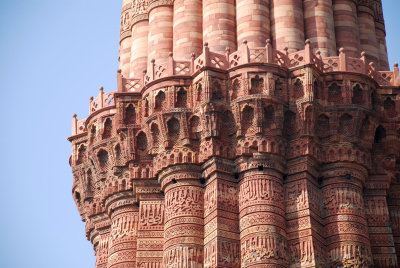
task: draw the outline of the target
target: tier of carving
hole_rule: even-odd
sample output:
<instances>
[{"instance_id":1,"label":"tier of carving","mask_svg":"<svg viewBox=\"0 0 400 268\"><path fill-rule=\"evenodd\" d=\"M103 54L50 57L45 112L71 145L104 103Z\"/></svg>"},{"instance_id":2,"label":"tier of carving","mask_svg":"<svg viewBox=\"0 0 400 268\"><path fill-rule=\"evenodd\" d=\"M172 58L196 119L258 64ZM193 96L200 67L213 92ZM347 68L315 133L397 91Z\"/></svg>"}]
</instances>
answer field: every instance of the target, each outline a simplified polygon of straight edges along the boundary
<instances>
[{"instance_id":1,"label":"tier of carving","mask_svg":"<svg viewBox=\"0 0 400 268\"><path fill-rule=\"evenodd\" d=\"M268 201L275 203L280 203L284 201L283 194L283 188L281 183L277 179L271 178L266 178L265 179L266 175L262 175L254 176L253 174L251 180L247 180L240 184L239 197L239 203L251 205L269 203Z\"/></svg>"},{"instance_id":2,"label":"tier of carving","mask_svg":"<svg viewBox=\"0 0 400 268\"><path fill-rule=\"evenodd\" d=\"M164 253L163 267L169 268L182 267L191 267L198 268L202 267L203 257L203 250L197 247L188 247L178 246L170 249Z\"/></svg>"},{"instance_id":3,"label":"tier of carving","mask_svg":"<svg viewBox=\"0 0 400 268\"><path fill-rule=\"evenodd\" d=\"M142 201L140 206L139 217L140 215L139 228L142 230L163 230L164 218L164 203L159 201Z\"/></svg>"},{"instance_id":4,"label":"tier of carving","mask_svg":"<svg viewBox=\"0 0 400 268\"><path fill-rule=\"evenodd\" d=\"M287 265L288 261L287 250L287 246L284 239L282 237L271 234L263 234L261 233L248 236L241 242L241 257L242 263L241 267L247 267L252 265L270 263L268 264L283 265Z\"/></svg>"},{"instance_id":5,"label":"tier of carving","mask_svg":"<svg viewBox=\"0 0 400 268\"><path fill-rule=\"evenodd\" d=\"M368 267L372 264L371 253L364 247L355 243L347 243L349 244L344 244L339 247L329 250L329 259L331 264L335 267L345 267L343 268L352 267Z\"/></svg>"},{"instance_id":6,"label":"tier of carving","mask_svg":"<svg viewBox=\"0 0 400 268\"><path fill-rule=\"evenodd\" d=\"M73 118L72 154L70 161L73 173L73 196L80 214L86 225L85 233L95 247L97 267L142 267L146 268L177 267L367 267L373 264L382 267L397 267L396 252L400 252L400 137L398 88L400 84L397 65L393 71L377 71L362 53L360 58L349 58L344 50L340 50L339 56L322 58L320 53L312 54L308 40L304 50L294 52L274 50L269 40L265 47L249 48L246 42L235 52L224 55L212 52L206 43L200 56L194 55L187 61L176 61L171 53L165 64L150 60L148 72L141 78L127 78L118 73L118 91L106 93L101 88L97 97L90 100L90 116L86 119ZM171 1L138 1L124 7L120 38L128 36L133 23L146 17L149 10L161 5L172 5ZM378 13L375 1L371 7Z\"/></svg>"},{"instance_id":7,"label":"tier of carving","mask_svg":"<svg viewBox=\"0 0 400 268\"><path fill-rule=\"evenodd\" d=\"M202 190L197 187L186 187L182 189L178 187L179 188L170 190L168 195L165 200L166 208L165 214L166 220L170 219L177 216L188 215L195 215L199 217L203 217L203 195Z\"/></svg>"},{"instance_id":8,"label":"tier of carving","mask_svg":"<svg viewBox=\"0 0 400 268\"><path fill-rule=\"evenodd\" d=\"M359 187L348 185L339 184L341 185L335 185L324 187L323 195L324 199L323 203L325 208L326 216L329 216L339 214L347 214L347 213L355 215L364 215L364 207L362 193Z\"/></svg>"},{"instance_id":9,"label":"tier of carving","mask_svg":"<svg viewBox=\"0 0 400 268\"><path fill-rule=\"evenodd\" d=\"M375 70L374 65L367 62L364 54L360 59L347 57L343 49L338 57L320 58L312 54L308 42L306 45L305 50L294 53L288 54L276 51L276 55L281 55L277 59L259 56L264 54L259 51L266 50L265 54L268 55L272 53L272 46L268 43L266 48L249 49L245 43L245 50L239 50L228 57L230 59L238 58L240 53L250 53L250 58L248 62L231 60L228 62L225 56L210 51L206 44L202 54L196 59L192 58L192 62L175 62L171 56L171 60L165 65L160 65L152 64L152 71L147 73L143 81L137 78L132 79L124 78L119 72L121 88L117 91L122 92L145 92L154 85L156 80L177 76L186 76L190 75L195 76L201 71L207 68L215 69L221 71L237 71L233 68L239 68L257 58L254 63L270 63L275 64L279 71L274 74L270 74L263 77L256 73L253 78L248 76L236 75L234 80L228 84L230 89L229 94L224 92L223 87L221 94L217 91L213 93L212 97L232 101L241 96L246 96L249 94L258 94L262 92L279 97L284 97L288 92L287 84L281 76L287 73L287 68L297 68L301 67L305 68L309 64L313 64L316 69L328 76L331 72L352 73L357 73L363 76L368 76L375 80L380 86L400 86L398 66L396 65L393 71L379 71ZM90 113L115 105L115 92L104 94L102 87L96 99L91 98L90 105ZM292 79L291 87L293 91L288 95L294 98L300 98L308 95L302 88L309 85L303 85L302 79ZM79 134L87 131L86 120L75 120L73 123L73 135ZM196 102L208 96L200 88L192 91L197 91L195 97L190 99ZM130 4L123 16L130 19L132 11L132 7ZM122 20L124 28L129 29L131 19ZM314 94L316 97L324 94ZM312 85L319 85L318 81ZM252 55L258 51L257 55Z\"/></svg>"},{"instance_id":10,"label":"tier of carving","mask_svg":"<svg viewBox=\"0 0 400 268\"><path fill-rule=\"evenodd\" d=\"M238 244L231 241L227 239L221 239L214 242L205 247L204 252L204 268L221 267L229 267L236 268L240 267L240 248Z\"/></svg>"}]
</instances>

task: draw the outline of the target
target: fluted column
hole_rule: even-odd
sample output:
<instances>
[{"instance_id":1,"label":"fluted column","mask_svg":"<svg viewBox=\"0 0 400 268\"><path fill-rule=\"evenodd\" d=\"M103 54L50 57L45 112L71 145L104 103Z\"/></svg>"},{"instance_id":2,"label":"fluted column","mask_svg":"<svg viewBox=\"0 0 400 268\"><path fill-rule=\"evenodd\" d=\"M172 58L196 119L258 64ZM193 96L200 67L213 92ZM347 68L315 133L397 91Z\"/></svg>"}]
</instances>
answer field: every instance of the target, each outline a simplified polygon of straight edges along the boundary
<instances>
[{"instance_id":1,"label":"fluted column","mask_svg":"<svg viewBox=\"0 0 400 268\"><path fill-rule=\"evenodd\" d=\"M95 225L95 229L98 234L97 240L94 244L95 246L96 264L95 268L107 268L108 262L108 252L110 236L111 226L111 222L107 214L105 213L104 213L102 214L94 217Z\"/></svg>"},{"instance_id":2,"label":"fluted column","mask_svg":"<svg viewBox=\"0 0 400 268\"><path fill-rule=\"evenodd\" d=\"M203 188L200 182L200 166L187 164L167 168L160 173L159 177L165 196L165 214L164 237L164 248L163 259L164 267L187 268L185 267L199 268L203 268L203 239L204 235L203 214Z\"/></svg>"},{"instance_id":3,"label":"fluted column","mask_svg":"<svg viewBox=\"0 0 400 268\"><path fill-rule=\"evenodd\" d=\"M335 32L335 26L333 16L332 0L304 0L304 10L305 32L305 38L310 40L310 45L315 53L318 49L320 51L322 56L325 57L337 55Z\"/></svg>"},{"instance_id":4,"label":"fluted column","mask_svg":"<svg viewBox=\"0 0 400 268\"><path fill-rule=\"evenodd\" d=\"M364 4L363 3L359 4L357 8L358 12L358 19L360 38L360 47L362 51L366 52L366 56L369 61L372 61L379 65L379 55L375 29L375 24L374 13L371 4L368 2Z\"/></svg>"},{"instance_id":5,"label":"fluted column","mask_svg":"<svg viewBox=\"0 0 400 268\"><path fill-rule=\"evenodd\" d=\"M133 7L132 0L124 0L122 9L121 14L120 40L119 47L119 69L121 69L121 72L124 77L129 77L130 71L130 58L131 54L132 36L131 30L132 8Z\"/></svg>"},{"instance_id":6,"label":"fluted column","mask_svg":"<svg viewBox=\"0 0 400 268\"><path fill-rule=\"evenodd\" d=\"M360 57L360 41L358 25L357 14L357 9L356 4L354 0L333 0L333 10L335 27L336 43L337 49L344 48L347 55L351 57Z\"/></svg>"},{"instance_id":7,"label":"fluted column","mask_svg":"<svg viewBox=\"0 0 400 268\"><path fill-rule=\"evenodd\" d=\"M202 50L202 2L198 0L174 0L174 11L173 34L173 51L174 59L182 60L186 60L190 59L192 52L197 56L201 54Z\"/></svg>"},{"instance_id":8,"label":"fluted column","mask_svg":"<svg viewBox=\"0 0 400 268\"><path fill-rule=\"evenodd\" d=\"M235 6L235 0L203 0L203 41L209 44L210 51L219 53L224 54L227 47L232 52L236 50L236 32L235 21L236 23L235 14L236 13Z\"/></svg>"},{"instance_id":9,"label":"fluted column","mask_svg":"<svg viewBox=\"0 0 400 268\"><path fill-rule=\"evenodd\" d=\"M160 198L153 198L157 195L153 193L148 196L140 197L146 200L140 201L138 232L137 263L137 267L152 268L161 268L162 266L163 243L164 215L164 201ZM147 191L151 193L151 187Z\"/></svg>"},{"instance_id":10,"label":"fluted column","mask_svg":"<svg viewBox=\"0 0 400 268\"><path fill-rule=\"evenodd\" d=\"M108 248L109 232L105 233L100 234L100 238L99 243L96 248L95 252L96 258L96 268L107 268L108 262Z\"/></svg>"},{"instance_id":11,"label":"fluted column","mask_svg":"<svg viewBox=\"0 0 400 268\"><path fill-rule=\"evenodd\" d=\"M309 268L314 267L322 267L325 263L325 251L323 235L323 223L321 215L321 204L323 200L316 177L318 166L313 157L307 156L302 156L290 159L287 163L287 167L288 175L284 182L286 217L287 223L288 251L290 255L290 267L305 267ZM292 142L291 146L295 145Z\"/></svg>"},{"instance_id":12,"label":"fluted column","mask_svg":"<svg viewBox=\"0 0 400 268\"><path fill-rule=\"evenodd\" d=\"M265 46L266 40L271 38L270 27L270 0L236 0L236 13L237 35L237 42L238 46L243 43L243 41L247 40L250 47L261 47Z\"/></svg>"},{"instance_id":13,"label":"fluted column","mask_svg":"<svg viewBox=\"0 0 400 268\"><path fill-rule=\"evenodd\" d=\"M138 216L138 208L133 197L133 193L129 192L122 192L109 197L106 201L106 207L111 219L111 227L109 244L108 255L108 268L132 268L136 267L137 232Z\"/></svg>"},{"instance_id":14,"label":"fluted column","mask_svg":"<svg viewBox=\"0 0 400 268\"><path fill-rule=\"evenodd\" d=\"M239 191L239 205L241 257L241 267L288 267L288 259L285 214L283 184L282 175L273 169L265 168L265 170L262 162L248 162L249 169L245 170L240 174ZM268 162L264 164L268 167Z\"/></svg>"},{"instance_id":15,"label":"fluted column","mask_svg":"<svg viewBox=\"0 0 400 268\"><path fill-rule=\"evenodd\" d=\"M147 70L148 54L148 45L149 25L147 9L147 5L142 7L138 6L136 8L132 24L132 39L131 56L131 60L130 77L139 78L143 77L143 71Z\"/></svg>"},{"instance_id":16,"label":"fluted column","mask_svg":"<svg viewBox=\"0 0 400 268\"><path fill-rule=\"evenodd\" d=\"M155 59L155 64L160 65L166 63L170 52L173 52L173 5L172 1L151 0L153 1L149 1L149 24L148 47L148 65L151 60Z\"/></svg>"},{"instance_id":17,"label":"fluted column","mask_svg":"<svg viewBox=\"0 0 400 268\"><path fill-rule=\"evenodd\" d=\"M234 167L231 161L221 158L213 157L203 165L204 174L206 178L206 184L204 196L204 268L223 267L240 268L240 247L237 190L237 185L233 173Z\"/></svg>"},{"instance_id":18,"label":"fluted column","mask_svg":"<svg viewBox=\"0 0 400 268\"><path fill-rule=\"evenodd\" d=\"M110 234L108 229L108 232L105 232L100 234L99 242L95 250L96 259L96 263L95 267L98 268L107 268L108 258L108 246L109 234Z\"/></svg>"},{"instance_id":19,"label":"fluted column","mask_svg":"<svg viewBox=\"0 0 400 268\"><path fill-rule=\"evenodd\" d=\"M387 201L387 192L389 184L387 179L382 180L382 176L378 176L374 177L370 177L365 191L364 191L366 214L368 225L372 254L375 267L385 268L398 267L396 252L394 244L394 240L391 226L388 206Z\"/></svg>"},{"instance_id":20,"label":"fluted column","mask_svg":"<svg viewBox=\"0 0 400 268\"><path fill-rule=\"evenodd\" d=\"M389 190L388 197L388 206L390 218L390 224L389 226L391 227L394 241L394 245L396 250L397 259L400 260L400 185L396 183L391 185Z\"/></svg>"},{"instance_id":21,"label":"fluted column","mask_svg":"<svg viewBox=\"0 0 400 268\"><path fill-rule=\"evenodd\" d=\"M359 267L368 267L372 264L371 250L365 213L363 195L363 188L367 175L367 170L361 166L339 162L334 164L328 164L323 168L322 177L322 193L324 202L325 216L325 238L329 263L330 266L335 267L345 266L356 263L360 265Z\"/></svg>"},{"instance_id":22,"label":"fluted column","mask_svg":"<svg viewBox=\"0 0 400 268\"><path fill-rule=\"evenodd\" d=\"M281 50L288 48L288 52L293 52L304 49L304 44L305 40L304 33L303 0L272 0L271 5L271 28L272 34L273 44L276 49Z\"/></svg>"},{"instance_id":23,"label":"fluted column","mask_svg":"<svg viewBox=\"0 0 400 268\"><path fill-rule=\"evenodd\" d=\"M382 5L381 0L375 0L374 10L375 14L374 16L375 20L375 27L376 37L378 45L379 57L379 66L381 70L389 70L389 64L387 51L386 38L386 33L384 20L383 16Z\"/></svg>"},{"instance_id":24,"label":"fluted column","mask_svg":"<svg viewBox=\"0 0 400 268\"><path fill-rule=\"evenodd\" d=\"M386 39L386 33L384 24L377 22L376 22L375 26L377 41L379 49L379 64L380 70L384 71L388 71L390 69L389 67L389 63L387 50Z\"/></svg>"}]
</instances>

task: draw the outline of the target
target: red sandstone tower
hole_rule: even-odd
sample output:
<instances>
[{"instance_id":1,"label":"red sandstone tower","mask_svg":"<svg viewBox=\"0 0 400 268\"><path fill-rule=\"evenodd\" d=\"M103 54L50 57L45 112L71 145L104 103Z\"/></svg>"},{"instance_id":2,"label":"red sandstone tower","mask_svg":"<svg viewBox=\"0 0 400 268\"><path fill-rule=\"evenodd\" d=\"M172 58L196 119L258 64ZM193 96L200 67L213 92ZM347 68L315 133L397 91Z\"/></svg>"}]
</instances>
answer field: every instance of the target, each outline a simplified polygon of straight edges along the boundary
<instances>
[{"instance_id":1,"label":"red sandstone tower","mask_svg":"<svg viewBox=\"0 0 400 268\"><path fill-rule=\"evenodd\" d=\"M120 62L117 90L106 94L101 87L98 97L90 99L89 117L81 120L74 115L72 123L72 146L73 196L82 218L86 223L86 236L94 246L97 268L171 268L252 267L397 267L400 254L400 128L399 67L395 65L393 71L389 71L385 40L385 30L380 0L124 0L121 19Z\"/></svg>"}]
</instances>

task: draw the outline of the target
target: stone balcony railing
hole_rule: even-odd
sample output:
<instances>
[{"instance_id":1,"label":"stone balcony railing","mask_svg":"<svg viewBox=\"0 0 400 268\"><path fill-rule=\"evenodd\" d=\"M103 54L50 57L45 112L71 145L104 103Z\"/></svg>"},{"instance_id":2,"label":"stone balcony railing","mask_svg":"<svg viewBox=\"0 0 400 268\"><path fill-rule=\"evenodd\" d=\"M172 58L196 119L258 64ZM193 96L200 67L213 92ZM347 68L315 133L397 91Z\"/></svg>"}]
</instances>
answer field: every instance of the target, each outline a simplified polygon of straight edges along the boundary
<instances>
[{"instance_id":1,"label":"stone balcony railing","mask_svg":"<svg viewBox=\"0 0 400 268\"><path fill-rule=\"evenodd\" d=\"M89 108L89 115L93 113L106 107L114 106L115 105L114 96L115 91L107 93L103 93L103 87L100 87L98 95L96 98L90 97ZM86 132L86 118L77 121L77 117L75 113L73 116L72 127L72 135L77 135Z\"/></svg>"},{"instance_id":2,"label":"stone balcony railing","mask_svg":"<svg viewBox=\"0 0 400 268\"><path fill-rule=\"evenodd\" d=\"M308 40L306 41L304 50L299 51L292 53L288 53L288 50L280 51L273 49L270 40L267 40L267 44L265 47L249 48L246 41L240 46L238 50L232 53L228 49L224 55L210 51L207 42L203 47L203 53L196 58L193 53L190 61L175 61L171 52L165 64L157 65L153 58L148 72L144 72L142 78L124 78L118 71L118 91L104 93L101 86L98 96L94 99L91 96L89 106L89 115L101 109L114 105L114 93L119 92L133 92L140 93L144 88L170 77L192 77L207 68L217 70L226 71L237 68L240 66L256 64L266 64L275 65L288 70L308 65L312 65L322 73L343 72L362 74L370 77L376 81L379 86L400 86L399 71L398 64L395 64L393 71L377 71L374 62L368 62L363 51L360 58L347 57L344 49L340 49L338 56L322 58L319 52L313 53ZM74 113L72 125L72 136L86 132L86 118L78 120Z\"/></svg>"},{"instance_id":3,"label":"stone balcony railing","mask_svg":"<svg viewBox=\"0 0 400 268\"><path fill-rule=\"evenodd\" d=\"M335 72L349 72L367 75L376 81L381 86L400 86L398 65L396 64L393 71L376 71L375 67L375 63L366 61L365 52L361 53L361 58L354 58L346 56L344 49L339 49L339 56L322 58L319 52L313 54L308 39L303 50L288 54L288 50L280 51L273 49L270 40L267 40L267 47L249 48L246 41L241 45L237 51L231 53L227 50L225 55L215 53L210 51L206 42L204 46L202 54L196 58L193 54L190 61L174 61L172 53L170 53L167 63L160 65L155 64L155 60L151 60L151 65L149 73L144 73L143 78L129 79L120 77L121 81L121 86L118 91L127 92L140 92L143 87L160 79L175 76L193 76L206 67L225 71L242 65L254 63L258 64L262 63L267 64L272 64L289 69L306 65L313 65L319 70L324 73Z\"/></svg>"}]
</instances>

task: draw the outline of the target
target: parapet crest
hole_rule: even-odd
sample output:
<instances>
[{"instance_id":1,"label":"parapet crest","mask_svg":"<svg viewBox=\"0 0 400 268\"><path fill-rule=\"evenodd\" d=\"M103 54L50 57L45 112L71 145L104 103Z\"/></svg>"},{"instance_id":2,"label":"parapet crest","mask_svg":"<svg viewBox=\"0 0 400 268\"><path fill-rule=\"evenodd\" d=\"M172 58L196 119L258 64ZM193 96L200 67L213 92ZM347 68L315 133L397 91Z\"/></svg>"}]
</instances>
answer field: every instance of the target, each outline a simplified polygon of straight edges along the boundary
<instances>
[{"instance_id":1,"label":"parapet crest","mask_svg":"<svg viewBox=\"0 0 400 268\"><path fill-rule=\"evenodd\" d=\"M204 44L203 53L196 58L194 54L191 55L191 61L174 61L172 51L170 54L167 63L160 65L156 65L154 60L151 61L150 74L144 71L141 79L132 79L123 77L119 69L118 72L118 90L107 93L103 93L103 87L100 87L98 96L94 99L91 96L89 104L89 114L108 107L115 105L113 95L117 92L126 92L143 93L150 85L169 78L170 77L189 77L194 78L197 74L205 69L209 69L217 71L229 71L242 65L251 64L268 64L277 65L284 70L288 70L306 65L311 65L322 73L344 72L355 73L365 75L375 80L378 85L382 87L389 86L400 86L399 70L397 62L394 66L393 71L376 71L374 62L368 62L365 56L365 52L362 52L360 58L354 58L346 56L344 49L339 49L339 56L329 57L322 58L320 53L313 54L308 40L306 40L305 49L297 52L289 53L287 49L280 51L272 48L271 41L267 39L265 48L261 47L257 48L249 48L245 40L240 49L231 54L227 48L226 54L223 55L210 51L207 43ZM85 128L86 118L79 120L74 116L72 127L72 135L78 135L88 130Z\"/></svg>"}]
</instances>

